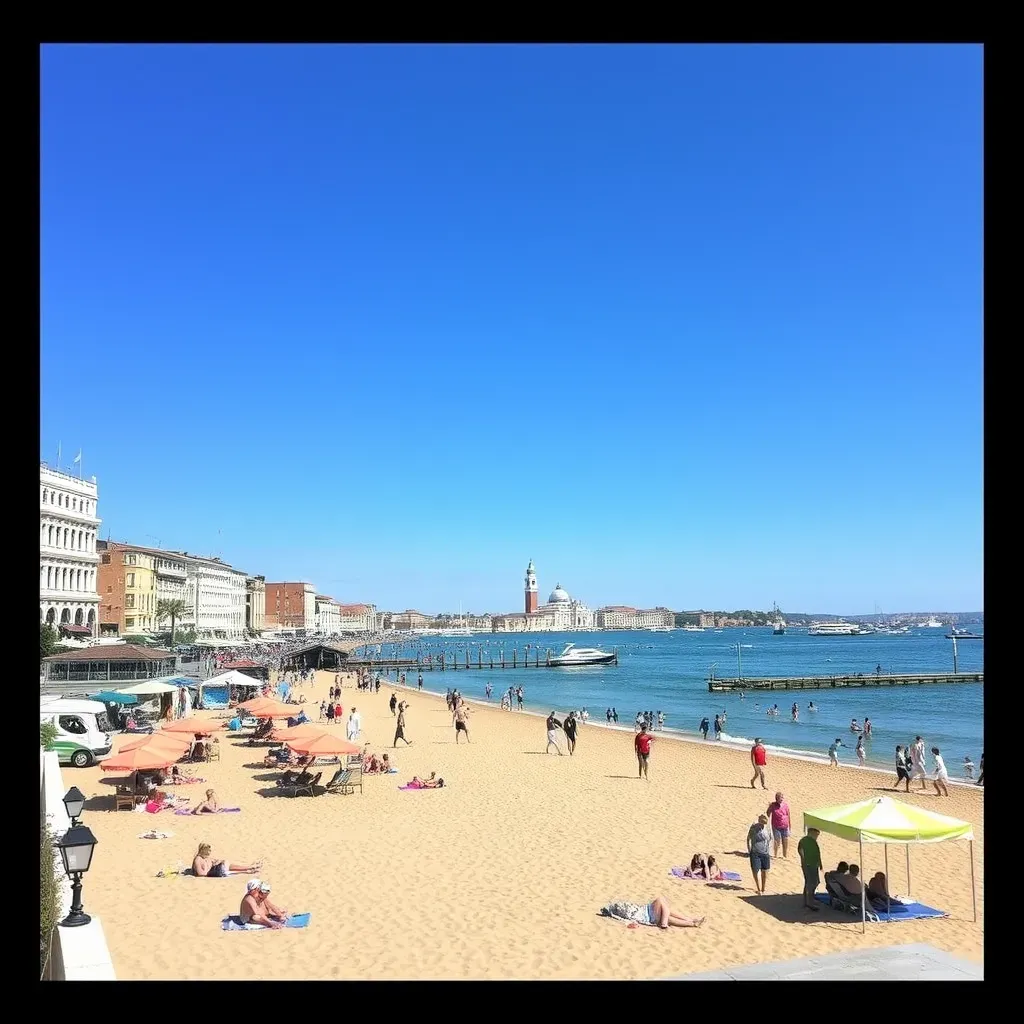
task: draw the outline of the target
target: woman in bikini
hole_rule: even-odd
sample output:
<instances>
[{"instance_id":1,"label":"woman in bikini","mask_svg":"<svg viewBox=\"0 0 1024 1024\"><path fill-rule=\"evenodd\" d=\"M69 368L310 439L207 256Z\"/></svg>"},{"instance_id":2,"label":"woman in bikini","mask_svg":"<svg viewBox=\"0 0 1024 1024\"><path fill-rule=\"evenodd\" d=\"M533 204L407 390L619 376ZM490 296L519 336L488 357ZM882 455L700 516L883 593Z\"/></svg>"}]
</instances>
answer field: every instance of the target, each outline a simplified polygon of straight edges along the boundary
<instances>
[{"instance_id":1,"label":"woman in bikini","mask_svg":"<svg viewBox=\"0 0 1024 1024\"><path fill-rule=\"evenodd\" d=\"M673 912L665 899L659 897L648 904L614 903L605 908L606 915L638 925L654 926L667 930L670 926L698 928L704 923L705 917L691 918Z\"/></svg>"},{"instance_id":2,"label":"woman in bikini","mask_svg":"<svg viewBox=\"0 0 1024 1024\"><path fill-rule=\"evenodd\" d=\"M219 809L219 803L213 789L206 789L206 799L201 802L192 810L191 814L210 813L216 813Z\"/></svg>"},{"instance_id":3,"label":"woman in bikini","mask_svg":"<svg viewBox=\"0 0 1024 1024\"><path fill-rule=\"evenodd\" d=\"M262 868L262 861L251 865L246 865L231 863L222 859L213 859L210 843L201 843L192 864L192 872L197 877L227 877L231 874L242 873L255 874Z\"/></svg>"}]
</instances>

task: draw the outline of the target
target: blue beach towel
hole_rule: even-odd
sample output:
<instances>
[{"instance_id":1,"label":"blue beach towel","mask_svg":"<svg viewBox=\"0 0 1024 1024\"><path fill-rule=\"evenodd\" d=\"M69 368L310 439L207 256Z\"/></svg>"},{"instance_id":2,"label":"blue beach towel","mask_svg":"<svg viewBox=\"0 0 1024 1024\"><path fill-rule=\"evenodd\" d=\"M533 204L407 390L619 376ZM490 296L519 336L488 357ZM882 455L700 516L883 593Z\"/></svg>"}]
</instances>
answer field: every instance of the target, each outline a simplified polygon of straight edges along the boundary
<instances>
[{"instance_id":1,"label":"blue beach towel","mask_svg":"<svg viewBox=\"0 0 1024 1024\"><path fill-rule=\"evenodd\" d=\"M741 881L742 877L740 873L731 871L720 871L721 877L709 880L698 876L694 876L686 873L688 869L681 867L674 867L670 869L670 875L683 880L708 881Z\"/></svg>"},{"instance_id":2,"label":"blue beach towel","mask_svg":"<svg viewBox=\"0 0 1024 1024\"><path fill-rule=\"evenodd\" d=\"M869 903L868 908L877 920L889 922L895 921L931 918L943 918L948 917L948 913L917 902L909 903L898 903L892 902L889 911L879 910L874 903ZM828 905L829 899L827 894L817 893L815 899ZM858 911L855 917L859 919L860 915Z\"/></svg>"},{"instance_id":3,"label":"blue beach towel","mask_svg":"<svg viewBox=\"0 0 1024 1024\"><path fill-rule=\"evenodd\" d=\"M238 915L230 915L222 920L221 924L222 930L232 931L275 930L259 924L243 924ZM310 913L289 915L285 923L285 928L304 928L308 926L311 917Z\"/></svg>"}]
</instances>

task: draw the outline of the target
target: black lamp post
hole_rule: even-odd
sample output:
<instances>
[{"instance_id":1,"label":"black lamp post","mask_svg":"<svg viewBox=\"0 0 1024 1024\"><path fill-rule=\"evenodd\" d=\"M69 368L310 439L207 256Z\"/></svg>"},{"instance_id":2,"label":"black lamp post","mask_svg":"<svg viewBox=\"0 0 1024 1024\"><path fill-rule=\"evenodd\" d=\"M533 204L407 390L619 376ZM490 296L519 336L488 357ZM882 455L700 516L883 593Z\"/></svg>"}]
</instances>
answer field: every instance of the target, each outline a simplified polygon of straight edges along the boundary
<instances>
[{"instance_id":1,"label":"black lamp post","mask_svg":"<svg viewBox=\"0 0 1024 1024\"><path fill-rule=\"evenodd\" d=\"M72 787L62 799L73 828L79 824L79 819L82 813L86 799L77 787Z\"/></svg>"},{"instance_id":2,"label":"black lamp post","mask_svg":"<svg viewBox=\"0 0 1024 1024\"><path fill-rule=\"evenodd\" d=\"M88 827L76 824L62 836L57 844L62 860L65 872L72 881L72 902L69 914L60 924L65 927L74 927L88 924L91 918L83 912L81 897L82 886L81 881L82 875L89 870L94 848L98 842Z\"/></svg>"}]
</instances>

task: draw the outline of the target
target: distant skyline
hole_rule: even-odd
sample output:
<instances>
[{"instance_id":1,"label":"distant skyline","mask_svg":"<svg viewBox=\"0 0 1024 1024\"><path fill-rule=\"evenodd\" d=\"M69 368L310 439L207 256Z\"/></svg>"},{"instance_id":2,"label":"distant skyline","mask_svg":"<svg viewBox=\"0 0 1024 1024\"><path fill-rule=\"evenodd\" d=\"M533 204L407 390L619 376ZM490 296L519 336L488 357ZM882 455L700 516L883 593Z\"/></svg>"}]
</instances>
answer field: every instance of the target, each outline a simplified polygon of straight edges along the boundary
<instances>
[{"instance_id":1,"label":"distant skyline","mask_svg":"<svg viewBox=\"0 0 1024 1024\"><path fill-rule=\"evenodd\" d=\"M517 611L526 561L535 559L543 599L558 583L588 605L835 612L983 610L982 343L982 48L977 46L116 46L43 46L41 144L42 459L53 465L60 442L65 470L81 448L83 475L98 477L101 536L215 555L269 579L306 579L337 599L428 611Z\"/></svg>"}]
</instances>

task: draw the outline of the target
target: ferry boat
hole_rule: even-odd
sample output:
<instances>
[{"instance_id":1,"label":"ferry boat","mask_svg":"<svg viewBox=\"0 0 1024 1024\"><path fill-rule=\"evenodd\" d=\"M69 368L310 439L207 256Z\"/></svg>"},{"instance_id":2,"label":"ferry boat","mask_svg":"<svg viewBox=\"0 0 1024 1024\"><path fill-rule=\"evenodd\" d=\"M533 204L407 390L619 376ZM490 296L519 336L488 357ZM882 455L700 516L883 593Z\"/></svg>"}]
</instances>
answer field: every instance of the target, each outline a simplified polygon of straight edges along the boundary
<instances>
[{"instance_id":1,"label":"ferry boat","mask_svg":"<svg viewBox=\"0 0 1024 1024\"><path fill-rule=\"evenodd\" d=\"M933 616L930 616L928 620L919 624L921 628L942 628L942 623Z\"/></svg>"},{"instance_id":2,"label":"ferry boat","mask_svg":"<svg viewBox=\"0 0 1024 1024\"><path fill-rule=\"evenodd\" d=\"M786 631L786 624L777 605L773 605L774 616L773 629L773 635L784 635Z\"/></svg>"},{"instance_id":3,"label":"ferry boat","mask_svg":"<svg viewBox=\"0 0 1024 1024\"><path fill-rule=\"evenodd\" d=\"M688 624L681 627L683 631L694 632L704 632L704 628L698 625Z\"/></svg>"},{"instance_id":4,"label":"ferry boat","mask_svg":"<svg viewBox=\"0 0 1024 1024\"><path fill-rule=\"evenodd\" d=\"M835 622L820 622L812 623L808 630L808 635L819 636L837 636L858 635L873 632L857 624L843 621Z\"/></svg>"},{"instance_id":5,"label":"ferry boat","mask_svg":"<svg viewBox=\"0 0 1024 1024\"><path fill-rule=\"evenodd\" d=\"M551 658L549 665L556 667L563 667L617 663L617 654L605 652L595 648L578 648L572 643L568 643L560 655Z\"/></svg>"},{"instance_id":6,"label":"ferry boat","mask_svg":"<svg viewBox=\"0 0 1024 1024\"><path fill-rule=\"evenodd\" d=\"M647 627L647 630L651 632L669 632L673 631L673 627L663 625L659 626L655 626Z\"/></svg>"}]
</instances>

